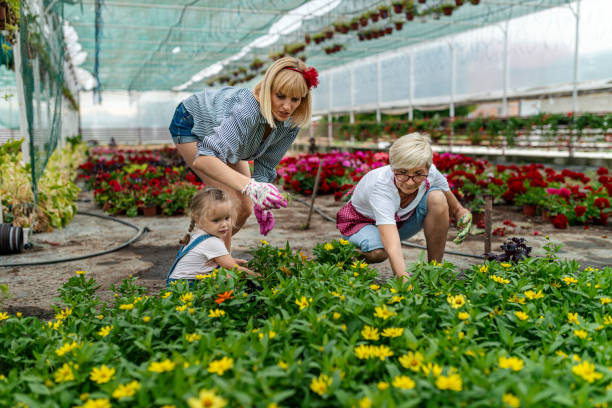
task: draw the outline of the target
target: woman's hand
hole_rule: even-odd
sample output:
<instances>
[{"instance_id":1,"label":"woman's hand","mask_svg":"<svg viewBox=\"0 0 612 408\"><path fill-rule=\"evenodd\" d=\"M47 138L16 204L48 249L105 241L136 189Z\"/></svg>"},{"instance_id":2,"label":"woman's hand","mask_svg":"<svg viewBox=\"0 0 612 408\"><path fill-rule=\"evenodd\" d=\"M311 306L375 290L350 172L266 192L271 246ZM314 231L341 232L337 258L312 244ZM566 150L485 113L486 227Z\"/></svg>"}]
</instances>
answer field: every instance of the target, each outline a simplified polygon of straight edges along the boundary
<instances>
[{"instance_id":1,"label":"woman's hand","mask_svg":"<svg viewBox=\"0 0 612 408\"><path fill-rule=\"evenodd\" d=\"M468 235L470 231L472 223L472 215L470 211L462 207L456 212L458 233L456 237L453 241L455 244L459 244L463 242Z\"/></svg>"},{"instance_id":2,"label":"woman's hand","mask_svg":"<svg viewBox=\"0 0 612 408\"><path fill-rule=\"evenodd\" d=\"M251 179L242 190L242 194L247 195L252 201L255 206L259 206L264 210L281 208L283 207L287 207L287 202L283 197L279 191L273 184L269 183L258 182L253 179Z\"/></svg>"}]
</instances>

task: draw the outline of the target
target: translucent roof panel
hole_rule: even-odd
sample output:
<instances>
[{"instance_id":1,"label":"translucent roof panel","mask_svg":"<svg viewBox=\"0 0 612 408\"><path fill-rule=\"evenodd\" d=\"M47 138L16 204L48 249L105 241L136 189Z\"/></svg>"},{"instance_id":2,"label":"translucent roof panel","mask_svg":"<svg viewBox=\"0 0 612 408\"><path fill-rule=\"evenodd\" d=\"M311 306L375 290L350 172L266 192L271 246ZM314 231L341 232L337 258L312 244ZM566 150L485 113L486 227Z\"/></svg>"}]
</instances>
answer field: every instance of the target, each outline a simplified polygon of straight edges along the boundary
<instances>
[{"instance_id":1,"label":"translucent roof panel","mask_svg":"<svg viewBox=\"0 0 612 408\"><path fill-rule=\"evenodd\" d=\"M263 60L266 67L270 63L269 54L281 51L285 45L303 42L305 34L313 35L333 26L334 22L348 23L365 12L385 5L390 7L390 16L362 27L360 31L379 30L390 26L392 33L372 41L359 41L358 31L349 31L345 34L335 32L333 38L320 44L310 43L300 55L305 57L308 64L324 70L386 51L462 32L572 2L568 0L480 0L480 4L474 6L467 0L449 16L431 11L449 0L428 0L423 4L415 1L417 17L408 22L404 13L394 14L391 1L369 0L285 0L281 1L259 0L166 0L158 1L134 0L65 0L64 16L75 29L87 57L82 67L94 73L96 42L96 23L101 33L99 45L99 78L102 90L173 90L189 91L198 90L205 86L205 81L218 73L230 73L240 68L248 68L255 57ZM328 55L324 49L335 44L342 46L343 50ZM397 21L404 21L402 29L398 31L393 24ZM96 3L102 4L100 16L96 19Z\"/></svg>"}]
</instances>

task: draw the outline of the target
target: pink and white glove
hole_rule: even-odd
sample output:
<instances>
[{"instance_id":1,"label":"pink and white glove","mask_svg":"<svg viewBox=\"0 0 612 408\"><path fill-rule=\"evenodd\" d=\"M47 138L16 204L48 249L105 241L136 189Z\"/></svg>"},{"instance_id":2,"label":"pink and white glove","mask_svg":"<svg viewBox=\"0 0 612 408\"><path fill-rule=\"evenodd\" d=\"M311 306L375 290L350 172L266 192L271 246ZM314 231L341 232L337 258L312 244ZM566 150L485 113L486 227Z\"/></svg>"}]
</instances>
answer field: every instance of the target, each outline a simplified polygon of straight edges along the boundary
<instances>
[{"instance_id":1,"label":"pink and white glove","mask_svg":"<svg viewBox=\"0 0 612 408\"><path fill-rule=\"evenodd\" d=\"M251 179L247 185L243 188L242 193L248 196L252 201L254 205L262 207L261 209L266 209L287 207L287 201L282 196L278 189L271 183L258 182L253 179Z\"/></svg>"},{"instance_id":2,"label":"pink and white glove","mask_svg":"<svg viewBox=\"0 0 612 408\"><path fill-rule=\"evenodd\" d=\"M273 229L274 225L274 218L272 213L269 209L265 209L255 203L254 207L254 211L255 215L260 227L260 233L265 236Z\"/></svg>"}]
</instances>

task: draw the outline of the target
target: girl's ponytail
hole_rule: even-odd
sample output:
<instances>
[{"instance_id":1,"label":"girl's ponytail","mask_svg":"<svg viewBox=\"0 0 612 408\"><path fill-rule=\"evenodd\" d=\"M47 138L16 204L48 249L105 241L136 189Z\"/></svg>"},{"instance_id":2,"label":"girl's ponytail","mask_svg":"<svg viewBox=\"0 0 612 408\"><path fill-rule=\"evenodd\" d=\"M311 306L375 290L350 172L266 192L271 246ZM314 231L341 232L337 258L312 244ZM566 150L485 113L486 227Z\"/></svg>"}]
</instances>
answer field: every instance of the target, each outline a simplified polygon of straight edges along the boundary
<instances>
[{"instance_id":1,"label":"girl's ponytail","mask_svg":"<svg viewBox=\"0 0 612 408\"><path fill-rule=\"evenodd\" d=\"M193 230L196 224L194 219L192 218L188 229L188 233L179 241L179 244L183 246L188 244L190 240L191 234L190 234Z\"/></svg>"}]
</instances>

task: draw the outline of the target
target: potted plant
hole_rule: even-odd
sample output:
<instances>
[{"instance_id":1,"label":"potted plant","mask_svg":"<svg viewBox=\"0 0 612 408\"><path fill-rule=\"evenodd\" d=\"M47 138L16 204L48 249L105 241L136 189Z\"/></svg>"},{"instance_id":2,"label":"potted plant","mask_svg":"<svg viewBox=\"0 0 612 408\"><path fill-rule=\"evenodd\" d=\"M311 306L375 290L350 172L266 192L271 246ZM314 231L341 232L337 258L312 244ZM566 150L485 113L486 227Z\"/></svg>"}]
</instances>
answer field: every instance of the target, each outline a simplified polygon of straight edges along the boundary
<instances>
[{"instance_id":1,"label":"potted plant","mask_svg":"<svg viewBox=\"0 0 612 408\"><path fill-rule=\"evenodd\" d=\"M456 6L450 3L443 3L440 7L441 12L446 16L451 16Z\"/></svg>"},{"instance_id":2,"label":"potted plant","mask_svg":"<svg viewBox=\"0 0 612 408\"><path fill-rule=\"evenodd\" d=\"M385 34L392 34L393 28L390 26L386 26L384 29Z\"/></svg>"},{"instance_id":3,"label":"potted plant","mask_svg":"<svg viewBox=\"0 0 612 408\"><path fill-rule=\"evenodd\" d=\"M255 58L252 62L249 67L253 70L256 71L260 69L264 64L265 63L261 60L257 58Z\"/></svg>"},{"instance_id":4,"label":"potted plant","mask_svg":"<svg viewBox=\"0 0 612 408\"><path fill-rule=\"evenodd\" d=\"M388 18L389 14L389 6L385 5L381 6L380 6L378 10L379 10L379 14L382 19L384 19Z\"/></svg>"},{"instance_id":5,"label":"potted plant","mask_svg":"<svg viewBox=\"0 0 612 408\"><path fill-rule=\"evenodd\" d=\"M377 22L379 20L380 16L379 12L375 11L371 11L369 14L370 19L374 22Z\"/></svg>"},{"instance_id":6,"label":"potted plant","mask_svg":"<svg viewBox=\"0 0 612 408\"><path fill-rule=\"evenodd\" d=\"M419 0L417 1L421 4L425 4L426 2L426 0Z\"/></svg>"},{"instance_id":7,"label":"potted plant","mask_svg":"<svg viewBox=\"0 0 612 408\"><path fill-rule=\"evenodd\" d=\"M455 3L456 7L459 7L463 5L465 0L455 0Z\"/></svg>"},{"instance_id":8,"label":"potted plant","mask_svg":"<svg viewBox=\"0 0 612 408\"><path fill-rule=\"evenodd\" d=\"M522 210L524 215L528 217L535 216L539 207L546 203L548 199L548 195L543 187L532 187L528 186L526 192L520 195L517 195L514 200L516 205L522 206Z\"/></svg>"},{"instance_id":9,"label":"potted plant","mask_svg":"<svg viewBox=\"0 0 612 408\"><path fill-rule=\"evenodd\" d=\"M306 44L310 44L311 40L311 37L309 33L306 33L304 36L304 40Z\"/></svg>"},{"instance_id":10,"label":"potted plant","mask_svg":"<svg viewBox=\"0 0 612 408\"><path fill-rule=\"evenodd\" d=\"M368 13L366 12L359 17L359 21L360 25L364 27L368 25L368 21L369 17Z\"/></svg>"},{"instance_id":11,"label":"potted plant","mask_svg":"<svg viewBox=\"0 0 612 408\"><path fill-rule=\"evenodd\" d=\"M404 6L404 1L395 1L392 3L395 14L399 14L402 13Z\"/></svg>"},{"instance_id":12,"label":"potted plant","mask_svg":"<svg viewBox=\"0 0 612 408\"><path fill-rule=\"evenodd\" d=\"M358 19L357 17L352 19L349 25L350 29L350 30L355 31L359 29L359 17Z\"/></svg>"},{"instance_id":13,"label":"potted plant","mask_svg":"<svg viewBox=\"0 0 612 408\"><path fill-rule=\"evenodd\" d=\"M404 22L400 20L396 20L394 23L396 31L397 30L402 30Z\"/></svg>"},{"instance_id":14,"label":"potted plant","mask_svg":"<svg viewBox=\"0 0 612 408\"><path fill-rule=\"evenodd\" d=\"M472 215L472 220L473 224L477 225L484 222L485 210L484 212L485 204L484 199L479 196L465 203L465 207L471 211Z\"/></svg>"}]
</instances>

